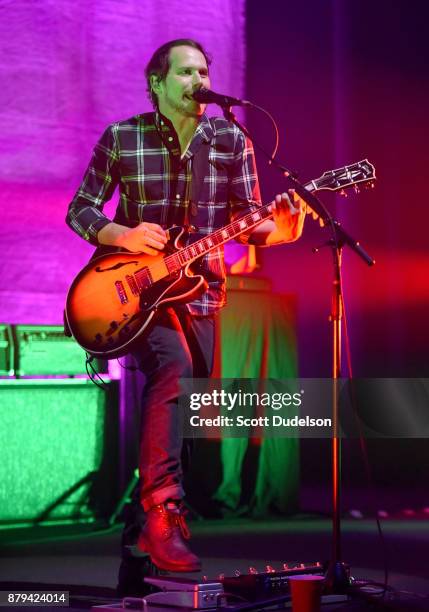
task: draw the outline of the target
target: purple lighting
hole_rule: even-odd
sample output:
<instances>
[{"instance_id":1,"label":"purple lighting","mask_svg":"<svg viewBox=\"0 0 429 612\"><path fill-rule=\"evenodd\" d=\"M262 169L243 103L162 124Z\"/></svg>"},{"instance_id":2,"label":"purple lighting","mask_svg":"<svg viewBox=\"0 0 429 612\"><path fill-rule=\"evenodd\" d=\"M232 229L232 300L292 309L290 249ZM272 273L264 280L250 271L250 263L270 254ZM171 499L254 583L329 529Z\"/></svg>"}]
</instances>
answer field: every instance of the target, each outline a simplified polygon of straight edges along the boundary
<instances>
[{"instance_id":1,"label":"purple lighting","mask_svg":"<svg viewBox=\"0 0 429 612\"><path fill-rule=\"evenodd\" d=\"M0 228L0 239L2 244L0 302L0 322L60 324L67 289L73 277L89 258L92 248L76 237L64 224L66 208L78 185L90 157L93 145L107 124L151 109L145 90L144 67L155 48L168 40L181 37L197 38L214 56L211 74L213 84L235 96L242 97L244 93L245 31L244 0L205 0L183 4L177 0L154 2L100 0L92 4L79 0L71 4L65 0L38 3L22 0L18 3L8 3L2 10L0 69L1 75L0 129L2 222ZM116 204L116 195L106 209L107 214L112 214Z\"/></svg>"}]
</instances>

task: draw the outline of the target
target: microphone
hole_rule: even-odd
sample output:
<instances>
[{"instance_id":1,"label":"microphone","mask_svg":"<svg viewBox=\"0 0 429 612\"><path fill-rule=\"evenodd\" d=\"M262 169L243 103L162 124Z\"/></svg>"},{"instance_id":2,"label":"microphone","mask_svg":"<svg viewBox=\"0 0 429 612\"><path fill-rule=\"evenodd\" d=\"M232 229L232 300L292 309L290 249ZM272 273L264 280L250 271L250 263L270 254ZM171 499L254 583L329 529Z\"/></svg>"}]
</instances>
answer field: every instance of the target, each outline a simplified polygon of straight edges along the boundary
<instances>
[{"instance_id":1,"label":"microphone","mask_svg":"<svg viewBox=\"0 0 429 612\"><path fill-rule=\"evenodd\" d=\"M208 104L212 103L217 104L222 107L237 106L245 106L250 105L250 102L229 96L216 93L203 87L196 91L192 94L193 99L200 103L204 104Z\"/></svg>"}]
</instances>

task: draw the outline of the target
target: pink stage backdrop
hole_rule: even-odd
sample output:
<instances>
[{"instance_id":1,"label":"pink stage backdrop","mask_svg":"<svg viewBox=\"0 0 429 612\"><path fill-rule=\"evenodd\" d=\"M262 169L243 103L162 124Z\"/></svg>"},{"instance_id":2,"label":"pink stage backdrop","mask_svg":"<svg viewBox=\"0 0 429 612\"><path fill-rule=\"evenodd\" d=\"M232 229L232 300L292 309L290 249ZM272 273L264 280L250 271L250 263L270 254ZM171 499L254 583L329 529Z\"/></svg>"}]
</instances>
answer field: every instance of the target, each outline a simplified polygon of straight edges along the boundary
<instances>
[{"instance_id":1,"label":"pink stage backdrop","mask_svg":"<svg viewBox=\"0 0 429 612\"><path fill-rule=\"evenodd\" d=\"M244 94L245 33L244 0L202 0L183 3L179 0L99 0L93 3L82 0L42 0L36 3L29 0L18 0L1 6L0 41L0 90L1 210L0 239L2 245L0 299L0 322L21 323L60 323L65 296L69 283L93 250L64 225L65 210L79 183L97 139L107 124L152 109L145 92L144 67L156 47L173 38L192 37L200 41L213 56L211 75L213 87L240 97ZM115 197L106 210L109 215L114 209Z\"/></svg>"}]
</instances>

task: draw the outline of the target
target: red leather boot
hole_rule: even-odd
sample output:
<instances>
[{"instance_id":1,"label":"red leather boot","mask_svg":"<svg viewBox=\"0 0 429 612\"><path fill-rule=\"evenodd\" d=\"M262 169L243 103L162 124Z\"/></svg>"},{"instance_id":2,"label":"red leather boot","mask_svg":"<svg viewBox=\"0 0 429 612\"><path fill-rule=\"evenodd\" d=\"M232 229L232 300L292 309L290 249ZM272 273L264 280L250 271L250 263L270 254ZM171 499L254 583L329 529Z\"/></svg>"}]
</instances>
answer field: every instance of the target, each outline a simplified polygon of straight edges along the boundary
<instances>
[{"instance_id":1,"label":"red leather boot","mask_svg":"<svg viewBox=\"0 0 429 612\"><path fill-rule=\"evenodd\" d=\"M190 533L185 521L183 506L172 502L167 502L152 507L147 513L147 521L139 536L137 544L138 549L149 554L154 565L163 570L175 572L186 572L199 571L202 567L199 559L190 549L186 541L190 539Z\"/></svg>"}]
</instances>

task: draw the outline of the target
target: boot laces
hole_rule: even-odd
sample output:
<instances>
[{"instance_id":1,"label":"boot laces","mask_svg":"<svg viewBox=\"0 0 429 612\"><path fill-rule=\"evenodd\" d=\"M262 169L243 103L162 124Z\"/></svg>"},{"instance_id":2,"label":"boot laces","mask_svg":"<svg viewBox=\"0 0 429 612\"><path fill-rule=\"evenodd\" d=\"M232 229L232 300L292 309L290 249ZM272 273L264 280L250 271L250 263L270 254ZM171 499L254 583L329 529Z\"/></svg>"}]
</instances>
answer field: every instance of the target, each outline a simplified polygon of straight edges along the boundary
<instances>
[{"instance_id":1,"label":"boot laces","mask_svg":"<svg viewBox=\"0 0 429 612\"><path fill-rule=\"evenodd\" d=\"M186 510L179 509L179 513L177 514L175 519L176 523L180 529L181 532L184 539L189 540L191 536L190 531L186 523L185 517L186 511Z\"/></svg>"},{"instance_id":2,"label":"boot laces","mask_svg":"<svg viewBox=\"0 0 429 612\"><path fill-rule=\"evenodd\" d=\"M189 540L191 536L190 531L186 523L185 517L187 513L186 509L182 504L177 506L173 509L166 506L167 514L166 512L167 523L166 528L168 532L170 528L178 527L184 539Z\"/></svg>"}]
</instances>

